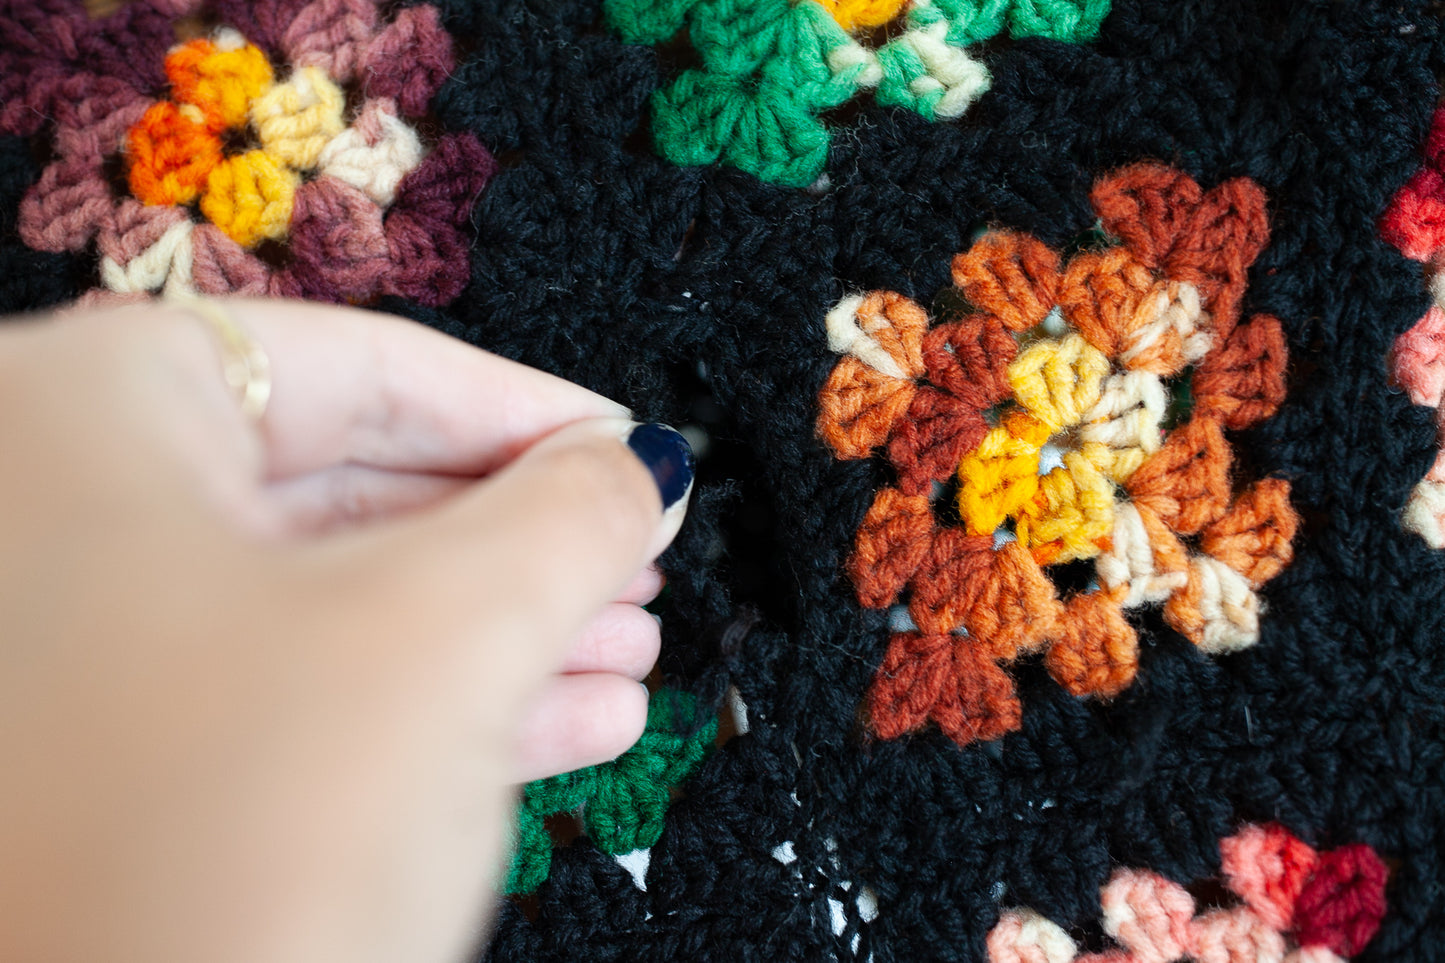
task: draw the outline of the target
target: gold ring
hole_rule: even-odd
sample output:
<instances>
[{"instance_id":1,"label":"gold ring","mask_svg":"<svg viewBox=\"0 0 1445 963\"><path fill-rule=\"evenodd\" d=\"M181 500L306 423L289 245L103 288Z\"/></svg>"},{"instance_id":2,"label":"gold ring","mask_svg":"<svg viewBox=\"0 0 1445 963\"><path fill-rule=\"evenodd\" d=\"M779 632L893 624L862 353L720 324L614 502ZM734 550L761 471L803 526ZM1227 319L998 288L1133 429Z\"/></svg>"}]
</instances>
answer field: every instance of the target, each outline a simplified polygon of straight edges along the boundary
<instances>
[{"instance_id":1,"label":"gold ring","mask_svg":"<svg viewBox=\"0 0 1445 963\"><path fill-rule=\"evenodd\" d=\"M189 310L205 321L215 334L221 350L222 372L225 381L235 394L243 414L254 421L260 421L266 410L272 391L271 371L269 357L260 345L219 302L201 298L184 298L171 301Z\"/></svg>"}]
</instances>

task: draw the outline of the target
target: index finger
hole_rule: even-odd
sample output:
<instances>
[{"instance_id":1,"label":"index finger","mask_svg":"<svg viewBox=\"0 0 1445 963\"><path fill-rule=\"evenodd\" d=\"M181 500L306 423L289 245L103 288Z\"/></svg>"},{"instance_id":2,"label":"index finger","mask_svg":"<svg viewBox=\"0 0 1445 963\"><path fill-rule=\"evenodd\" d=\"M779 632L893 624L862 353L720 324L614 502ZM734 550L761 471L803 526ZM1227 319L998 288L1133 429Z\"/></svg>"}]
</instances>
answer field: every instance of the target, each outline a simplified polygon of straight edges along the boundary
<instances>
[{"instance_id":1,"label":"index finger","mask_svg":"<svg viewBox=\"0 0 1445 963\"><path fill-rule=\"evenodd\" d=\"M504 465L540 438L565 425L584 419L630 417L625 407L564 380L470 346L415 322L362 310L286 301L232 300L221 303L269 354L273 390L261 428L266 480L286 479L339 464L358 464L382 469L478 477Z\"/></svg>"}]
</instances>

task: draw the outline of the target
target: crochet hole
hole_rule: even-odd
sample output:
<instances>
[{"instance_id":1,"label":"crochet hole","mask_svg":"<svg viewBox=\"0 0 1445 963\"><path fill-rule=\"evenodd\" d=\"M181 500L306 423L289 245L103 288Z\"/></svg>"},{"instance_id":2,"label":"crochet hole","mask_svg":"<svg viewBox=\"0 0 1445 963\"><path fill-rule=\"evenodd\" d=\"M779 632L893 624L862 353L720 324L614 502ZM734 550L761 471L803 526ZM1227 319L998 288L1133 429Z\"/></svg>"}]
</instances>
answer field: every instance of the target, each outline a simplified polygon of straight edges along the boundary
<instances>
[{"instance_id":1,"label":"crochet hole","mask_svg":"<svg viewBox=\"0 0 1445 963\"><path fill-rule=\"evenodd\" d=\"M643 110L640 115L638 122L623 139L622 144L623 151L633 158L649 161L655 157L655 152L653 146L653 136L649 111Z\"/></svg>"},{"instance_id":2,"label":"crochet hole","mask_svg":"<svg viewBox=\"0 0 1445 963\"><path fill-rule=\"evenodd\" d=\"M852 130L855 126L873 106L866 98L855 97L837 106L824 110L818 114L818 121L829 129L841 132Z\"/></svg>"},{"instance_id":3,"label":"crochet hole","mask_svg":"<svg viewBox=\"0 0 1445 963\"><path fill-rule=\"evenodd\" d=\"M249 123L242 127L235 127L224 130L220 135L223 156L230 157L260 148L262 146L256 133Z\"/></svg>"},{"instance_id":4,"label":"crochet hole","mask_svg":"<svg viewBox=\"0 0 1445 963\"><path fill-rule=\"evenodd\" d=\"M1050 437L1040 450L1037 474L1041 477L1046 475L1055 468L1064 467L1064 456L1068 453L1078 450L1081 444L1079 434L1082 426L1072 426Z\"/></svg>"},{"instance_id":5,"label":"crochet hole","mask_svg":"<svg viewBox=\"0 0 1445 963\"><path fill-rule=\"evenodd\" d=\"M1101 252L1122 243L1120 239L1113 236L1103 229L1101 222L1096 221L1093 227L1075 235L1066 242L1062 249L1062 262L1067 263L1079 254Z\"/></svg>"},{"instance_id":6,"label":"crochet hole","mask_svg":"<svg viewBox=\"0 0 1445 963\"><path fill-rule=\"evenodd\" d=\"M1095 918L1090 918L1085 921L1076 923L1065 930L1078 948L1080 953L1104 954L1118 948L1118 944L1104 931L1102 920Z\"/></svg>"},{"instance_id":7,"label":"crochet hole","mask_svg":"<svg viewBox=\"0 0 1445 963\"><path fill-rule=\"evenodd\" d=\"M252 252L257 259L273 269L282 269L290 265L292 261L289 248L285 242L271 239L265 239L258 244Z\"/></svg>"},{"instance_id":8,"label":"crochet hole","mask_svg":"<svg viewBox=\"0 0 1445 963\"><path fill-rule=\"evenodd\" d=\"M685 256L689 245L693 240L695 235L696 219L692 218L688 223L678 247L673 256L674 262L681 262ZM688 292L684 292L684 296L689 296Z\"/></svg>"},{"instance_id":9,"label":"crochet hole","mask_svg":"<svg viewBox=\"0 0 1445 963\"><path fill-rule=\"evenodd\" d=\"M127 162L123 152L116 152L106 156L103 161L102 168L102 174L109 186L114 197L131 197L131 191L129 182Z\"/></svg>"},{"instance_id":10,"label":"crochet hole","mask_svg":"<svg viewBox=\"0 0 1445 963\"><path fill-rule=\"evenodd\" d=\"M963 319L974 311L974 307L956 287L946 286L939 289L935 294L930 305L932 314L939 324L953 322Z\"/></svg>"},{"instance_id":11,"label":"crochet hole","mask_svg":"<svg viewBox=\"0 0 1445 963\"><path fill-rule=\"evenodd\" d=\"M683 26L669 39L653 46L661 73L666 77L670 78L689 70L700 70L705 66L700 56L691 43L689 27ZM612 37L612 32L603 26L602 33L608 37Z\"/></svg>"},{"instance_id":12,"label":"crochet hole","mask_svg":"<svg viewBox=\"0 0 1445 963\"><path fill-rule=\"evenodd\" d=\"M554 847L564 847L569 845L579 837L584 835L584 829L577 813L556 813L544 817L544 826L552 838Z\"/></svg>"},{"instance_id":13,"label":"crochet hole","mask_svg":"<svg viewBox=\"0 0 1445 963\"><path fill-rule=\"evenodd\" d=\"M520 148L514 148L495 154L494 159L499 173L519 167L524 163L527 157L527 150Z\"/></svg>"},{"instance_id":14,"label":"crochet hole","mask_svg":"<svg viewBox=\"0 0 1445 963\"><path fill-rule=\"evenodd\" d=\"M1192 380L1187 377L1180 377L1165 384L1169 391L1168 405L1160 426L1167 433L1188 422L1192 415L1195 403L1192 391Z\"/></svg>"},{"instance_id":15,"label":"crochet hole","mask_svg":"<svg viewBox=\"0 0 1445 963\"><path fill-rule=\"evenodd\" d=\"M1067 598L1072 595L1085 593L1096 587L1097 571L1094 558L1046 565L1043 570L1054 584L1060 598Z\"/></svg>"},{"instance_id":16,"label":"crochet hole","mask_svg":"<svg viewBox=\"0 0 1445 963\"><path fill-rule=\"evenodd\" d=\"M864 46L876 50L903 35L909 28L907 13L901 13L885 23L865 31L853 31L852 36Z\"/></svg>"},{"instance_id":17,"label":"crochet hole","mask_svg":"<svg viewBox=\"0 0 1445 963\"><path fill-rule=\"evenodd\" d=\"M796 601L798 578L783 562L790 556L779 542L783 528L762 481L769 477L769 466L763 463L734 423L732 414L714 397L705 367L679 364L672 369L679 393L690 400L684 418L678 420L707 439L702 451L696 453L696 491L729 491L732 510L721 513L715 542L708 551L707 563L717 565L736 586L734 610L758 621L783 622Z\"/></svg>"},{"instance_id":18,"label":"crochet hole","mask_svg":"<svg viewBox=\"0 0 1445 963\"><path fill-rule=\"evenodd\" d=\"M961 484L957 472L952 472L946 481L935 483L931 498L933 512L938 524L943 527L963 527L966 523L959 510L959 495Z\"/></svg>"},{"instance_id":19,"label":"crochet hole","mask_svg":"<svg viewBox=\"0 0 1445 963\"><path fill-rule=\"evenodd\" d=\"M1193 896L1200 913L1206 912L1212 909L1231 909L1241 904L1242 900L1218 878L1203 878L1185 886L1186 890Z\"/></svg>"}]
</instances>

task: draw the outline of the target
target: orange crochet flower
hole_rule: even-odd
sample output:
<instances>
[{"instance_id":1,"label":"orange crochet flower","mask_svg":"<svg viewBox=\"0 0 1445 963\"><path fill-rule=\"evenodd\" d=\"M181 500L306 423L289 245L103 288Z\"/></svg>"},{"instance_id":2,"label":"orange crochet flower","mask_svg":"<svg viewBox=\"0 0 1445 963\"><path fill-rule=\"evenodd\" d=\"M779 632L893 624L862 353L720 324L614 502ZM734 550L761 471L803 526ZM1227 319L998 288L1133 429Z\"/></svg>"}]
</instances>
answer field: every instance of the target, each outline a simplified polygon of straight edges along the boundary
<instances>
[{"instance_id":1,"label":"orange crochet flower","mask_svg":"<svg viewBox=\"0 0 1445 963\"><path fill-rule=\"evenodd\" d=\"M306 137L318 144L313 154L344 128L345 93L318 72L307 88L307 112L293 107L279 121L261 112L263 106L285 96L298 80L275 86L271 65L263 52L232 30L221 30L214 39L196 39L172 49L164 64L174 102L154 103L128 133L129 185L137 200L152 206L186 204L199 199L201 212L242 248L253 248L264 240L282 240L288 232L301 171L312 166L294 164L286 150ZM221 135L244 128L254 112L262 149L226 157Z\"/></svg>"},{"instance_id":2,"label":"orange crochet flower","mask_svg":"<svg viewBox=\"0 0 1445 963\"><path fill-rule=\"evenodd\" d=\"M1188 175L1159 165L1134 165L1097 183L1090 197L1111 246L1077 254L1066 263L1042 242L1019 232L991 231L952 262L953 285L970 307L963 317L933 326L925 309L892 291L845 298L827 316L829 346L842 357L820 395L819 434L841 458L863 458L882 448L898 480L878 493L859 530L849 568L862 605L881 609L905 600L914 629L894 635L868 699L874 732L888 739L934 722L959 744L998 737L1019 727L1021 708L1003 664L1040 650L1050 674L1075 696L1112 697L1132 683L1138 664L1136 631L1125 613L1160 602L1168 624L1211 655L1245 648L1258 640L1259 587L1289 564L1296 521L1284 480L1264 479L1236 489L1225 431L1246 428L1273 414L1283 399L1286 345L1279 321L1264 314L1239 324L1248 270L1269 239L1264 195L1252 181L1236 178L1205 193ZM1070 562L1093 563L1090 587L1061 597L1047 569ZM937 500L956 477L955 512ZM1187 417L1178 413L1183 395L1193 399Z\"/></svg>"}]
</instances>

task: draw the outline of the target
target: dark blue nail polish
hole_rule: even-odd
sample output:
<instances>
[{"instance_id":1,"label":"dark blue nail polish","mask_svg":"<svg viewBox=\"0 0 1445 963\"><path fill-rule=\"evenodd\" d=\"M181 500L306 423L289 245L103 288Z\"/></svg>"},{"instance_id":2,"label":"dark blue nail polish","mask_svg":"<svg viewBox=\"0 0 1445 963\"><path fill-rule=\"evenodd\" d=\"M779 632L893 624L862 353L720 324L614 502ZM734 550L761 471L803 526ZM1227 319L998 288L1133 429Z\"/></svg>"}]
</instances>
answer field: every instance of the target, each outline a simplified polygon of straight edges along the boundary
<instances>
[{"instance_id":1,"label":"dark blue nail polish","mask_svg":"<svg viewBox=\"0 0 1445 963\"><path fill-rule=\"evenodd\" d=\"M687 494L694 478L694 457L690 446L684 436L669 426L653 423L635 427L627 438L628 445L649 469L658 488L665 510L672 507Z\"/></svg>"}]
</instances>

